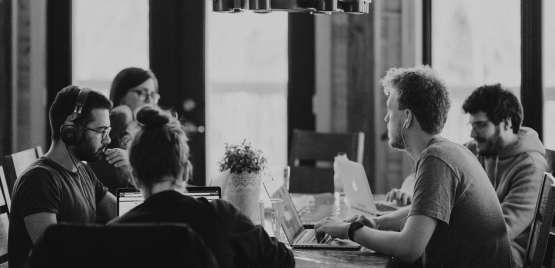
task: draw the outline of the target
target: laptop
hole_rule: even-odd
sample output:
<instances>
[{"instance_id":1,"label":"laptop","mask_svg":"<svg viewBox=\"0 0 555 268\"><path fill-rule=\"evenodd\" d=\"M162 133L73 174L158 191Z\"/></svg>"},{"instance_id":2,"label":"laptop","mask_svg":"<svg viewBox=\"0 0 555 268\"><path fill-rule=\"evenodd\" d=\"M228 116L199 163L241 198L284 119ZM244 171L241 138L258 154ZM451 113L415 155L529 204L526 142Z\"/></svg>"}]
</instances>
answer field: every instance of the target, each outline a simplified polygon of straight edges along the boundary
<instances>
[{"instance_id":1,"label":"laptop","mask_svg":"<svg viewBox=\"0 0 555 268\"><path fill-rule=\"evenodd\" d=\"M144 197L138 189L132 188L121 188L117 190L116 194L117 202L117 216L123 215L135 207L139 205L144 202ZM210 201L217 199L221 199L221 189L218 187L186 187L188 192L182 194L189 196L197 198L203 197Z\"/></svg>"},{"instance_id":2,"label":"laptop","mask_svg":"<svg viewBox=\"0 0 555 268\"><path fill-rule=\"evenodd\" d=\"M335 239L328 235L327 234L321 242L316 242L315 232L313 228L305 228L299 216L289 193L284 184L283 179L276 176L272 176L264 181L263 185L267 193L270 198L278 198L284 200L284 208L283 217L281 225L285 235L289 241L289 245L294 248L323 249L359 250L362 246L348 239Z\"/></svg>"},{"instance_id":3,"label":"laptop","mask_svg":"<svg viewBox=\"0 0 555 268\"><path fill-rule=\"evenodd\" d=\"M336 160L343 184L345 194L351 207L362 212L372 215L383 215L391 212L397 210L395 207L382 203L374 201L373 197L364 168L362 164L348 160Z\"/></svg>"},{"instance_id":4,"label":"laptop","mask_svg":"<svg viewBox=\"0 0 555 268\"><path fill-rule=\"evenodd\" d=\"M217 175L216 177L211 180L209 184L210 186L219 187L221 188L221 194L224 195L226 188L229 176L230 176L230 171L229 169Z\"/></svg>"}]
</instances>

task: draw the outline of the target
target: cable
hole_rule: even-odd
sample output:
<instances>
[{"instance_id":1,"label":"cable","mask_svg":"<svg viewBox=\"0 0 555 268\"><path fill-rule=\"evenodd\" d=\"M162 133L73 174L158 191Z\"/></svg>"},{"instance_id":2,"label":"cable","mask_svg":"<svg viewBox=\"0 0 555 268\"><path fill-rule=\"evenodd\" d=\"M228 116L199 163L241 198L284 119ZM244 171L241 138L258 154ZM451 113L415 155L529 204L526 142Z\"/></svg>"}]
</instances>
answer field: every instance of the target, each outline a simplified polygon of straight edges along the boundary
<instances>
[{"instance_id":1,"label":"cable","mask_svg":"<svg viewBox=\"0 0 555 268\"><path fill-rule=\"evenodd\" d=\"M97 219L96 222L99 219L103 221L108 222L108 221L99 215L98 214L95 207L92 204L91 200L88 199L85 193L85 191L82 182L80 182L80 190L82 195L84 199L86 199L88 204L94 212ZM76 169L78 175L77 175L79 178L79 170L74 159L73 158L71 152L70 152L67 144L65 144L66 149L71 159L73 164Z\"/></svg>"},{"instance_id":2,"label":"cable","mask_svg":"<svg viewBox=\"0 0 555 268\"><path fill-rule=\"evenodd\" d=\"M413 172L414 166L416 163L416 161L410 154L408 150L408 147L404 138L404 131L406 124L406 120L405 122L402 129L401 134L402 139L405 146L405 150L407 157L409 161L409 165L411 166L411 172ZM414 165L410 162L411 158L414 162Z\"/></svg>"}]
</instances>

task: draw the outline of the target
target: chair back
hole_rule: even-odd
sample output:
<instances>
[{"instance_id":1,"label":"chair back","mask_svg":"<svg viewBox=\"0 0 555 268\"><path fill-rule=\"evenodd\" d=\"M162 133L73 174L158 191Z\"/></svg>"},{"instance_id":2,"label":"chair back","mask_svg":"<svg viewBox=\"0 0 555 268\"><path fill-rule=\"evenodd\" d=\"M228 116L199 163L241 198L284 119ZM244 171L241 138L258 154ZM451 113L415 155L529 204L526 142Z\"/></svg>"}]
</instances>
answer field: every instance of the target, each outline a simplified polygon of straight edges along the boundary
<instances>
[{"instance_id":1,"label":"chair back","mask_svg":"<svg viewBox=\"0 0 555 268\"><path fill-rule=\"evenodd\" d=\"M548 172L552 173L552 175L555 171L555 152L554 150L546 149L546 155L545 155L547 163L548 163Z\"/></svg>"},{"instance_id":2,"label":"chair back","mask_svg":"<svg viewBox=\"0 0 555 268\"><path fill-rule=\"evenodd\" d=\"M28 266L33 268L40 267L80 267L84 268L95 267L119 268L124 267L217 267L216 261L210 250L198 236L186 224L132 224L110 225L91 225L57 224L47 228L43 237L38 243L31 255Z\"/></svg>"},{"instance_id":3,"label":"chair back","mask_svg":"<svg viewBox=\"0 0 555 268\"><path fill-rule=\"evenodd\" d=\"M6 160L5 172L6 172L8 192L11 195L13 191L13 186L18 177L22 174L22 172L41 156L43 156L43 154L41 146L38 147L19 152L9 155L5 156Z\"/></svg>"},{"instance_id":4,"label":"chair back","mask_svg":"<svg viewBox=\"0 0 555 268\"><path fill-rule=\"evenodd\" d=\"M333 166L334 158L341 152L345 152L350 160L362 163L364 148L364 132L348 133L320 133L295 129L293 135L289 159L288 164L291 168L290 181L289 188L291 193L315 193L334 192L334 173ZM319 165L318 162L324 162L324 165Z\"/></svg>"},{"instance_id":5,"label":"chair back","mask_svg":"<svg viewBox=\"0 0 555 268\"><path fill-rule=\"evenodd\" d=\"M5 190L3 187L0 191L0 250L0 268L8 267L8 258L7 253L8 245L7 241L8 241L9 217L8 210L9 212L9 205L7 204L3 194ZM0 176L2 181L5 181L4 173L2 168L0 165Z\"/></svg>"},{"instance_id":6,"label":"chair back","mask_svg":"<svg viewBox=\"0 0 555 268\"><path fill-rule=\"evenodd\" d=\"M9 215L9 211L11 208L11 199L7 186L7 182L3 167L1 165L0 167L0 193L2 196L2 198L0 198L0 213L4 211L5 210Z\"/></svg>"},{"instance_id":7,"label":"chair back","mask_svg":"<svg viewBox=\"0 0 555 268\"><path fill-rule=\"evenodd\" d=\"M552 226L555 213L555 179L552 174L546 173L545 172L543 181L538 198L534 217L531 228L530 237L524 262L524 267L529 268L551 267L555 267L555 263L552 262L553 254L553 242L555 242L555 230ZM551 251L547 249L551 247Z\"/></svg>"}]
</instances>

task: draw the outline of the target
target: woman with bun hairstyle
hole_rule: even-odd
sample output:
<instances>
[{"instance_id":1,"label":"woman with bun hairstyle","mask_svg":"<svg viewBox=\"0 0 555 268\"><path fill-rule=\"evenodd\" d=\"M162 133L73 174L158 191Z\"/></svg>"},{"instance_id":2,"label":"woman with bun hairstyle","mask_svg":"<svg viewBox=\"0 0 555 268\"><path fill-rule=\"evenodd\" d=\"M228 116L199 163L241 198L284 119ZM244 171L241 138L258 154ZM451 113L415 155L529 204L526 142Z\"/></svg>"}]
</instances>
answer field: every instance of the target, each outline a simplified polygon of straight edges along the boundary
<instances>
[{"instance_id":1,"label":"woman with bun hairstyle","mask_svg":"<svg viewBox=\"0 0 555 268\"><path fill-rule=\"evenodd\" d=\"M268 236L263 227L253 224L250 219L231 204L223 200L215 200L210 202L203 198L197 199L181 194L186 191L185 182L188 178L190 166L189 157L189 148L185 131L177 118L169 112L154 106L143 106L137 113L137 123L135 129L130 131L130 138L128 142L129 157L132 170L132 182L141 192L145 198L144 202L119 218L113 220L108 224L131 223L183 223L188 225L205 243L209 247L216 259L220 267L294 267L294 260L292 252L283 244L275 239Z\"/></svg>"},{"instance_id":2,"label":"woman with bun hairstyle","mask_svg":"<svg viewBox=\"0 0 555 268\"><path fill-rule=\"evenodd\" d=\"M135 113L138 108L149 104L156 105L159 99L157 77L149 70L135 67L131 67L122 70L117 74L112 83L110 91L110 99L115 107L110 112L111 129L110 136L111 141L106 152L106 157L91 166L100 181L115 195L118 188L125 188L130 187L127 154L125 150L125 140L128 135L127 129L130 124L135 121Z\"/></svg>"}]
</instances>

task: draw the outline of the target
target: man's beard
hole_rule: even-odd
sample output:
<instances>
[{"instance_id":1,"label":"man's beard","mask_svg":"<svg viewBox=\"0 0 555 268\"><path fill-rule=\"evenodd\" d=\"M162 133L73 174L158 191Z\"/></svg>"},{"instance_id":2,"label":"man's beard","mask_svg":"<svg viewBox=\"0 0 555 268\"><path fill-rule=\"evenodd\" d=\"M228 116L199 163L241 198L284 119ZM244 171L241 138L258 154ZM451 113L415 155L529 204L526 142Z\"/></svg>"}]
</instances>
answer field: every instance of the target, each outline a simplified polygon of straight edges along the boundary
<instances>
[{"instance_id":1,"label":"man's beard","mask_svg":"<svg viewBox=\"0 0 555 268\"><path fill-rule=\"evenodd\" d=\"M481 143L485 142L485 147L484 149L480 149L479 145L477 148L478 153L483 156L488 157L494 156L498 154L502 150L503 146L503 142L500 136L500 126L495 126L495 134L488 139L485 139L478 137L475 140L476 142Z\"/></svg>"},{"instance_id":2,"label":"man's beard","mask_svg":"<svg viewBox=\"0 0 555 268\"><path fill-rule=\"evenodd\" d=\"M389 144L391 148L402 151L406 150L405 142L403 137L403 133L404 127L400 124L398 124L397 129L397 131L393 137L390 137Z\"/></svg>"},{"instance_id":3,"label":"man's beard","mask_svg":"<svg viewBox=\"0 0 555 268\"><path fill-rule=\"evenodd\" d=\"M98 161L102 158L105 145L97 150L96 151L94 147L92 144L88 139L84 139L81 143L74 148L74 156L81 161L85 161L93 163Z\"/></svg>"}]
</instances>

